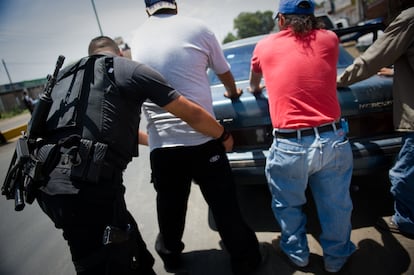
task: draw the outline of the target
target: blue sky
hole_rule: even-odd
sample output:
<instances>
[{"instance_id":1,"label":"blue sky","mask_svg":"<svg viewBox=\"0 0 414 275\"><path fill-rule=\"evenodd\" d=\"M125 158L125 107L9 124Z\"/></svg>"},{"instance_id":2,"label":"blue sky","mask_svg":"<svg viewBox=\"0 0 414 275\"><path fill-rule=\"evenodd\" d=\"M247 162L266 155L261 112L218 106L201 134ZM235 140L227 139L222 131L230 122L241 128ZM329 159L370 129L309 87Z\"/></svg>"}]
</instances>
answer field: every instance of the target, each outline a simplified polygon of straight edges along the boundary
<instances>
[{"instance_id":1,"label":"blue sky","mask_svg":"<svg viewBox=\"0 0 414 275\"><path fill-rule=\"evenodd\" d=\"M99 29L92 5L91 0L0 0L0 59L4 60L12 82L16 82L41 78L53 72L57 57L62 54L66 57L65 65L87 55L87 47L91 38L100 35ZM178 0L179 13L187 16L196 17L206 22L216 35L221 42L228 32L233 32L233 20L240 12L273 11L277 9L279 0ZM121 36L127 44L134 30L147 18L144 0L94 0L103 34L112 37ZM9 79L2 62L0 68L0 84L9 84Z\"/></svg>"}]
</instances>

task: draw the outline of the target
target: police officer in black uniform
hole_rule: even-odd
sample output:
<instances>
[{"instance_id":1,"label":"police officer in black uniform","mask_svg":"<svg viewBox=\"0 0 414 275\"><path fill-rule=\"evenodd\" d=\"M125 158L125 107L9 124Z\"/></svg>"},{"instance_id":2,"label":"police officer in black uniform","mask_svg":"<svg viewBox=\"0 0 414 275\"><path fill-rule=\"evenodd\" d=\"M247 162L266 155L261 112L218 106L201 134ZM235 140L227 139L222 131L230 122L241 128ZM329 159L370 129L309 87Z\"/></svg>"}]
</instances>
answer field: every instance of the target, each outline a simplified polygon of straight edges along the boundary
<instances>
[{"instance_id":1,"label":"police officer in black uniform","mask_svg":"<svg viewBox=\"0 0 414 275\"><path fill-rule=\"evenodd\" d=\"M37 199L41 208L51 219L56 227L63 230L63 237L68 243L77 275L92 274L155 274L153 270L154 259L146 247L134 219L127 209L124 197L125 188L123 184L122 175L127 165L137 153L138 134L141 104L148 99L189 123L193 128L207 135L218 138L226 136L223 146L229 151L233 144L233 139L229 138L220 124L199 106L189 101L168 85L160 74L146 66L123 57L116 43L108 37L100 36L91 41L89 47L89 55L95 57L95 79L102 74L104 79L109 75L111 81L103 82L96 86L101 80L94 80L95 88L91 88L83 117L79 120L82 124L81 137L74 137L64 130L54 131L54 138L58 133L59 138L51 141L60 145L59 160L51 170L47 184L41 188L37 195ZM108 72L99 68L99 60L110 57L113 63ZM97 167L93 161L98 158L102 160ZM53 110L48 115L53 118ZM38 150L40 155L43 147ZM55 109L56 113L63 111Z\"/></svg>"}]
</instances>

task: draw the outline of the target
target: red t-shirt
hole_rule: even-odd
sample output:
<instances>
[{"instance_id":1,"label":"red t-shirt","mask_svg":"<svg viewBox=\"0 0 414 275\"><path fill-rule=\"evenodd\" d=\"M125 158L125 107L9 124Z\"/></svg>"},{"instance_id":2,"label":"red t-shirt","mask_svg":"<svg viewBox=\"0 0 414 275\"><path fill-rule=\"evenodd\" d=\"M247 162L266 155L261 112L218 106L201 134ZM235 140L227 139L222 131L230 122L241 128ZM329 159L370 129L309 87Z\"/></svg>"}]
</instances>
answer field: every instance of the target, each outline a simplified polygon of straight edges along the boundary
<instances>
[{"instance_id":1,"label":"red t-shirt","mask_svg":"<svg viewBox=\"0 0 414 275\"><path fill-rule=\"evenodd\" d=\"M326 30L315 30L303 38L297 38L289 28L271 35L258 42L254 51L252 59L252 72L263 73L265 83L268 95L270 112L273 127L283 129L296 129L316 126L336 120L340 117L340 108L336 91L336 78L337 72L336 67L339 51L339 40L334 32Z\"/></svg>"}]
</instances>

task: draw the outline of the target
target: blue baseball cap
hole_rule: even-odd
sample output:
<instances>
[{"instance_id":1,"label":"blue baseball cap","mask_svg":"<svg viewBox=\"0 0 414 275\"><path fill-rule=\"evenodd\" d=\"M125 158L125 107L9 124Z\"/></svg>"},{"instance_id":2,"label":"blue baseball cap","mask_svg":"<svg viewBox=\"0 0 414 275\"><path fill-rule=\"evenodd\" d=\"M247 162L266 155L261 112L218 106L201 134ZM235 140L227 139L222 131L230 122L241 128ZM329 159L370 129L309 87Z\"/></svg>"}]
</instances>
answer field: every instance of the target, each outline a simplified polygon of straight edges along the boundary
<instances>
[{"instance_id":1,"label":"blue baseball cap","mask_svg":"<svg viewBox=\"0 0 414 275\"><path fill-rule=\"evenodd\" d=\"M313 0L280 0L278 13L285 14L313 14L314 12L315 5Z\"/></svg>"},{"instance_id":2,"label":"blue baseball cap","mask_svg":"<svg viewBox=\"0 0 414 275\"><path fill-rule=\"evenodd\" d=\"M145 0L146 8L146 10L149 15L153 15L156 12L161 9L175 9L177 8L175 0Z\"/></svg>"}]
</instances>

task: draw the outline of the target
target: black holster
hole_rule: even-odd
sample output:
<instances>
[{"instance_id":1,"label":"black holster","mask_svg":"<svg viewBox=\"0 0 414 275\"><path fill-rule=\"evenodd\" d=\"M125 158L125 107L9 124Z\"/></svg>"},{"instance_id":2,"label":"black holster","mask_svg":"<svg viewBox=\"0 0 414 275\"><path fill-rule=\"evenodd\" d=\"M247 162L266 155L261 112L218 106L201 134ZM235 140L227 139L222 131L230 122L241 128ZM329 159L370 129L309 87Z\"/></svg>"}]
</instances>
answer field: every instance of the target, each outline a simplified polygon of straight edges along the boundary
<instances>
[{"instance_id":1,"label":"black holster","mask_svg":"<svg viewBox=\"0 0 414 275\"><path fill-rule=\"evenodd\" d=\"M105 168L103 167L109 167L109 165L105 165L105 159L107 151L108 145L98 142L94 142L90 140L81 139L79 144L77 157L79 157L73 165L71 171L71 179L79 181L86 181L92 183L98 183L102 176L102 174Z\"/></svg>"},{"instance_id":2,"label":"black holster","mask_svg":"<svg viewBox=\"0 0 414 275\"><path fill-rule=\"evenodd\" d=\"M36 195L39 188L46 185L48 181L49 177L49 173L54 169L60 157L60 153L56 144L48 144L40 146L36 149L34 154L30 156L30 159L27 164L26 177L24 182L25 198L26 202L30 204L34 201Z\"/></svg>"}]
</instances>

